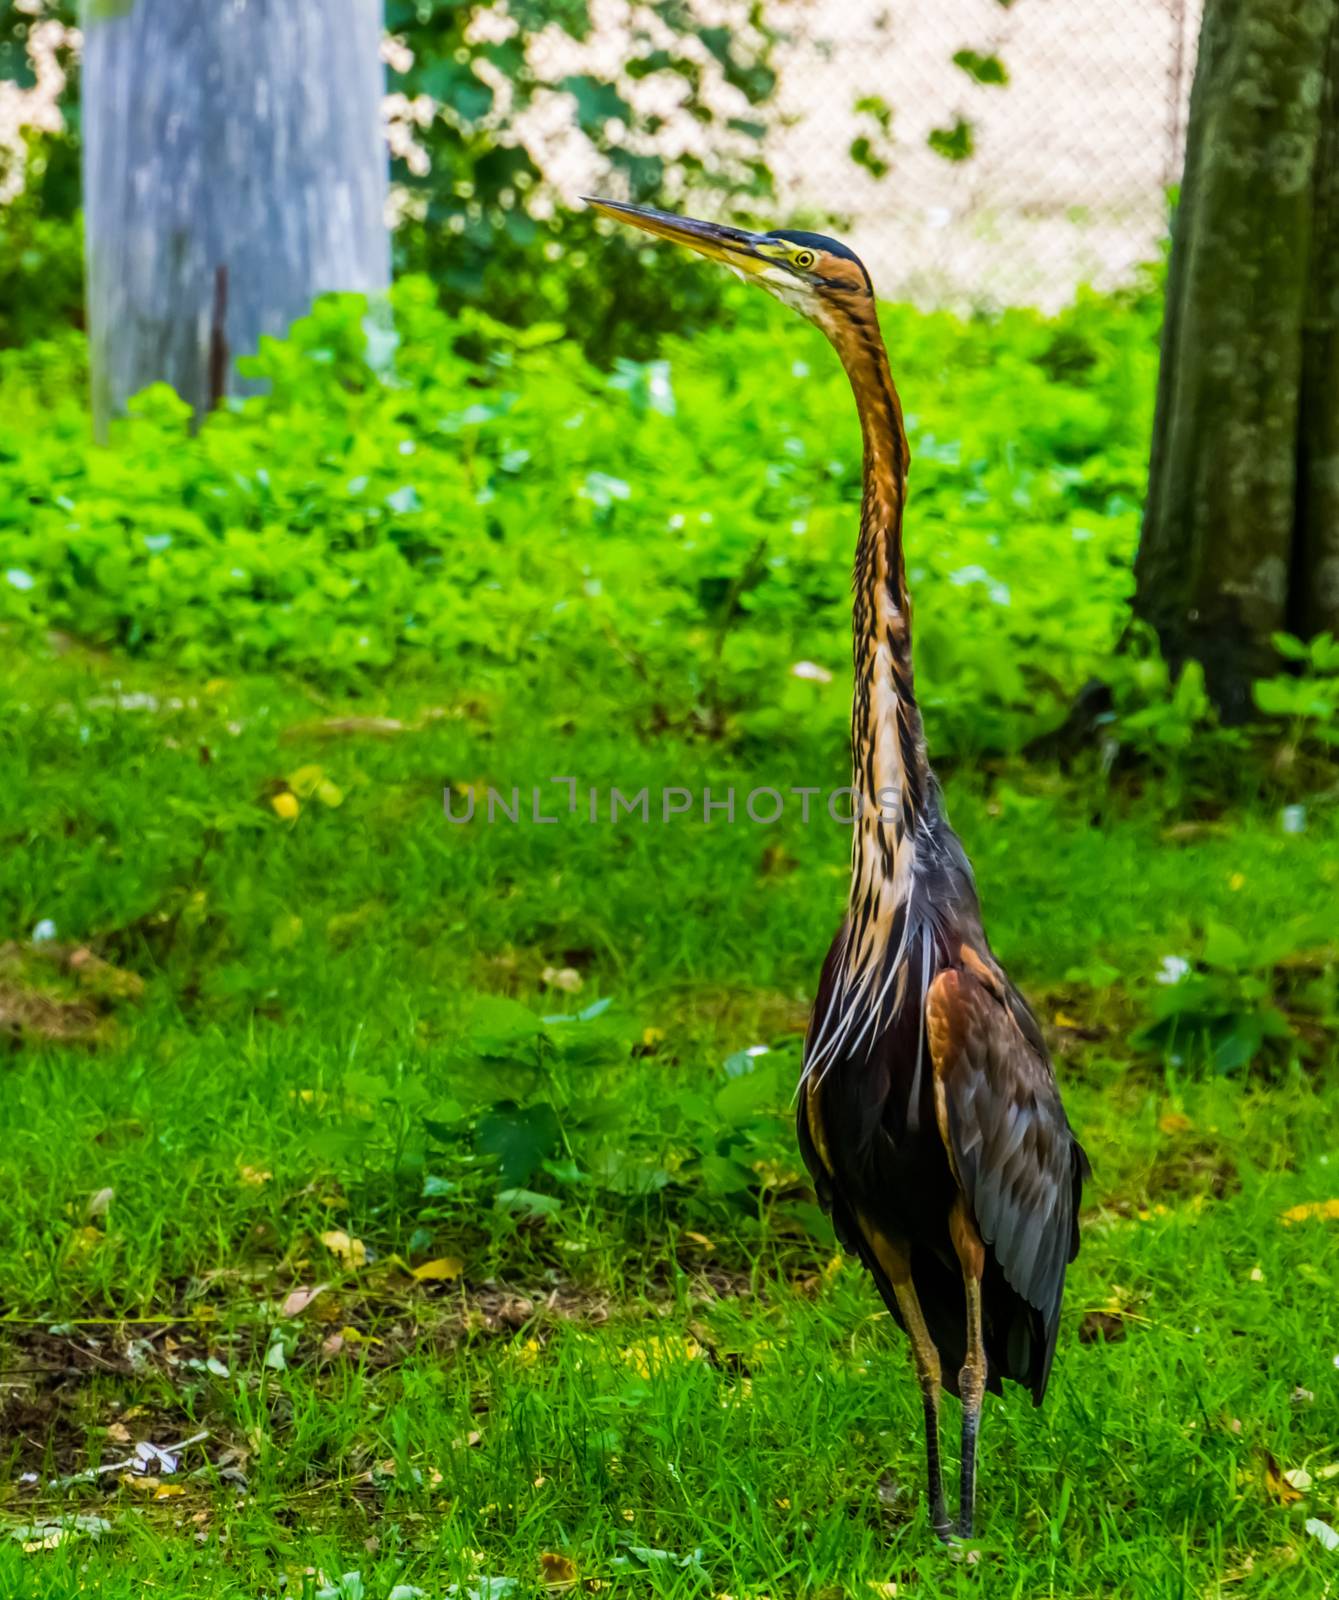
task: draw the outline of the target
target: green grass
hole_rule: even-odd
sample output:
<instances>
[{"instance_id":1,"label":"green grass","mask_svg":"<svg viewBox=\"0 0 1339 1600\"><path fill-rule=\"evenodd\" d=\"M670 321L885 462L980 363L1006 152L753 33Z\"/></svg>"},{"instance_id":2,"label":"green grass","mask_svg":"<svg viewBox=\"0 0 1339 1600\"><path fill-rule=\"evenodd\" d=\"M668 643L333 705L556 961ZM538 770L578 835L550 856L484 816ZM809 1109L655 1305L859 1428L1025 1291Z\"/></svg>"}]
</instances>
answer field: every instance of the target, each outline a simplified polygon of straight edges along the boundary
<instances>
[{"instance_id":1,"label":"green grass","mask_svg":"<svg viewBox=\"0 0 1339 1600\"><path fill-rule=\"evenodd\" d=\"M1056 320L1021 311L968 323L886 307L915 457L908 539L921 699L998 951L1034 1002L1095 1170L1048 1403L988 1402L978 1547L951 1557L934 1544L921 1507L919 1406L906 1352L860 1271L841 1259L799 1168L789 1110L809 998L845 897L849 835L826 819L749 823L748 791L844 783L850 694L848 561L860 484L850 397L818 334L731 295L720 327L648 364L599 373L551 329L523 337L471 312L449 321L413 280L398 286L395 381L368 365L357 306L328 301L261 360L275 391L189 434L170 394L147 395L109 453L88 447L78 344L26 348L0 366L0 908L0 1377L0 1594L389 1597L395 1587L520 1600L575 1565L587 1593L793 1597L899 1595L1306 1597L1335 1588L1339 1564L1306 1522L1339 1524L1339 1223L1283 1213L1339 1197L1335 1120L1338 825L1332 795L1333 645L1267 688L1260 729L1218 730L1192 671L1175 686L1136 632L1122 655L1156 359L1156 299L1086 297ZM736 790L737 821L585 821L586 792L612 789ZM1063 776L1035 751L1094 673L1112 686L1113 714ZM557 822L452 826L442 800L539 785ZM159 1488L93 1468L203 1434ZM100 1518L41 1550L40 1519ZM584 810L567 815L557 775L576 780Z\"/></svg>"},{"instance_id":2,"label":"green grass","mask_svg":"<svg viewBox=\"0 0 1339 1600\"><path fill-rule=\"evenodd\" d=\"M108 1533L32 1554L0 1538L0 1593L274 1595L356 1571L370 1600L408 1583L434 1596L492 1575L537 1593L546 1551L619 1594L858 1595L892 1581L907 1595L1314 1596L1339 1570L1304 1522L1337 1517L1339 1446L1339 1232L1333 1220L1284 1225L1283 1210L1338 1195L1332 1013L1323 960L1261 978L1298 1033L1234 1078L1207 1074L1187 1034L1179 1070L1130 1035L1153 1014L1164 956L1202 957L1217 927L1260 949L1279 924L1323 921L1336 895L1335 818L1314 805L1300 835L1282 830L1276 798L1185 828L1159 804L1020 766L951 774L949 804L974 857L995 945L1036 1001L1096 1172L1046 1408L1013 1394L987 1407L978 1559L953 1559L933 1544L921 1506L918 1402L905 1351L860 1272L817 1229L797 1175L787 1107L806 1001L844 894L845 831L816 826L449 826L441 786L578 773L584 785L839 783L840 755L825 731L767 753L674 734L631 740L614 703L567 704L560 686L476 694L402 678L353 703L257 677L202 681L94 655L11 645L0 703L0 899L12 939L0 992L86 1005L96 1043L42 1042L32 1024L5 1065L0 1251L7 1427L0 1503L9 1528L73 1512L106 1518ZM519 1210L473 1131L479 1114L511 1098L556 1106L567 1148L526 1174ZM53 1489L47 1480L207 1430L160 1501L117 1479ZM518 1045L515 1012L479 1014L479 994L503 995L542 1014L611 1007ZM61 951L87 944L117 970L76 976L27 939L45 918ZM333 733L322 723L347 713L398 717L399 734ZM336 788L282 821L273 793L313 787L312 765ZM770 1044L774 1078L727 1078L728 1057ZM1269 1463L1311 1472L1312 1488L1287 1504ZM347 1270L320 1240L337 1229L371 1255ZM455 1257L459 1278L416 1282L410 1265ZM281 1315L286 1295L328 1285L300 1316ZM545 985L545 969L577 972L579 994ZM742 1114L727 1086L761 1085Z\"/></svg>"}]
</instances>

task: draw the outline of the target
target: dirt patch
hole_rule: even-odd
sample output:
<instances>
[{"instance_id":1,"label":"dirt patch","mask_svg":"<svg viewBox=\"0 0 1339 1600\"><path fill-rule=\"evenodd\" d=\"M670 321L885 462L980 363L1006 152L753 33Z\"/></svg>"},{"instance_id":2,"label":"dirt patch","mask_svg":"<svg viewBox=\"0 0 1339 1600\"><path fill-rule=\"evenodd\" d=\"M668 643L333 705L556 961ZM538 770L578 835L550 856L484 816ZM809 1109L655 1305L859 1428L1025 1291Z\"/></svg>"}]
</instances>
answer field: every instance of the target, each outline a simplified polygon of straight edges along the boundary
<instances>
[{"instance_id":1,"label":"dirt patch","mask_svg":"<svg viewBox=\"0 0 1339 1600\"><path fill-rule=\"evenodd\" d=\"M112 965L85 947L71 947L45 941L26 945L10 942L0 945L0 1031L17 1040L36 1039L65 1044L99 1044L109 1033L116 1010L127 1003L138 1002L143 993L143 979Z\"/></svg>"},{"instance_id":2,"label":"dirt patch","mask_svg":"<svg viewBox=\"0 0 1339 1600\"><path fill-rule=\"evenodd\" d=\"M1124 1341L1128 1336L1128 1328L1126 1320L1120 1312L1097 1310L1087 1312L1082 1319L1078 1331L1079 1342L1085 1344L1100 1342L1111 1344Z\"/></svg>"}]
</instances>

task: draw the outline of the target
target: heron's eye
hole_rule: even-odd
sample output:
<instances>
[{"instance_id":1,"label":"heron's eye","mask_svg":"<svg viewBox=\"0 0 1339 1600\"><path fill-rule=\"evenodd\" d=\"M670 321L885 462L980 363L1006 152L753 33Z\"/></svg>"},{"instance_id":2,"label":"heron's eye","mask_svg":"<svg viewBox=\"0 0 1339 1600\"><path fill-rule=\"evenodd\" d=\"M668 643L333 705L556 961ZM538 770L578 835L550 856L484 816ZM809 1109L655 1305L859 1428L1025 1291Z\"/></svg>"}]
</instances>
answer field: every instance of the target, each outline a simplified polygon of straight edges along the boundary
<instances>
[{"instance_id":1,"label":"heron's eye","mask_svg":"<svg viewBox=\"0 0 1339 1600\"><path fill-rule=\"evenodd\" d=\"M816 258L814 252L807 250L802 250L795 255L793 259L796 266L806 270L813 267Z\"/></svg>"}]
</instances>

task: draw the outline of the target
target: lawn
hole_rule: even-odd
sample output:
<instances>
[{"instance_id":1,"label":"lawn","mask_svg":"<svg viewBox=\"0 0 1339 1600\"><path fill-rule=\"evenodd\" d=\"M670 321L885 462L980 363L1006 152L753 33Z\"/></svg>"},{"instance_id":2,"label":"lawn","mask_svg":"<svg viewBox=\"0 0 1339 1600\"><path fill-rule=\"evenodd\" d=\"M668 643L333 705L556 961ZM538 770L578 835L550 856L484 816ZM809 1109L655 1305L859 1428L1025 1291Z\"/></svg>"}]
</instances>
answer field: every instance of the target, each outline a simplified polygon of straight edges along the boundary
<instances>
[{"instance_id":1,"label":"lawn","mask_svg":"<svg viewBox=\"0 0 1339 1600\"><path fill-rule=\"evenodd\" d=\"M740 813L749 790L844 782L846 570L857 486L847 404L810 339L748 321L653 365L596 375L558 339L519 350L487 327L431 360L410 309L400 390L367 381L343 319L268 353L277 396L212 422L193 443L160 395L110 458L83 449L69 349L11 361L0 391L49 394L45 420L0 431L0 566L9 573L0 669L0 1024L8 1031L0 1185L3 1381L0 1594L523 1598L558 1591L697 1596L1316 1596L1339 1587L1339 1155L1334 1108L1339 827L1297 725L1236 742L1168 693L1154 660L1117 661L1153 365L1147 312L1088 303L1066 317L963 326L894 309L925 514L908 525L928 723L998 952L1035 1003L1094 1170L1046 1407L1015 1393L986 1405L978 1542L951 1555L934 1544L922 1508L919 1402L905 1348L857 1266L840 1257L799 1171L789 1113L809 995L842 906L849 834L822 814L759 825ZM1036 749L1087 677L1123 673L1102 748L1058 761ZM736 819L608 817L607 796L673 786L738 793ZM523 790L522 820L487 822L487 791Z\"/></svg>"}]
</instances>

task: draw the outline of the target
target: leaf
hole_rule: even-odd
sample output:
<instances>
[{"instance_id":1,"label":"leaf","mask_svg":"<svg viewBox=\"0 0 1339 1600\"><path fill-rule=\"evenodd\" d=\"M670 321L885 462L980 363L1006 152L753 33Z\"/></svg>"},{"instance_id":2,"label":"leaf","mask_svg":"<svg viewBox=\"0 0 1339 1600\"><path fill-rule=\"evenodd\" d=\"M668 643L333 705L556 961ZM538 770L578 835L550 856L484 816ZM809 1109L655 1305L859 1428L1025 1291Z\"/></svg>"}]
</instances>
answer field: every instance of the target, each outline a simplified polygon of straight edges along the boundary
<instances>
[{"instance_id":1,"label":"leaf","mask_svg":"<svg viewBox=\"0 0 1339 1600\"><path fill-rule=\"evenodd\" d=\"M21 1545L26 1554L56 1549L67 1540L79 1537L97 1538L111 1530L111 1523L103 1517L85 1514L73 1514L55 1518L43 1519L18 1525L8 1530L8 1537Z\"/></svg>"},{"instance_id":2,"label":"leaf","mask_svg":"<svg viewBox=\"0 0 1339 1600\"><path fill-rule=\"evenodd\" d=\"M733 1078L718 1090L713 1100L717 1114L727 1125L736 1127L753 1120L761 1110L774 1105L780 1096L777 1067L770 1063L746 1075Z\"/></svg>"},{"instance_id":3,"label":"leaf","mask_svg":"<svg viewBox=\"0 0 1339 1600\"><path fill-rule=\"evenodd\" d=\"M1249 950L1245 939L1234 929L1222 923L1211 922L1206 926L1203 955L1204 961L1211 966L1236 971L1249 965Z\"/></svg>"},{"instance_id":4,"label":"leaf","mask_svg":"<svg viewBox=\"0 0 1339 1600\"><path fill-rule=\"evenodd\" d=\"M578 1570L574 1561L566 1555L550 1552L542 1552L539 1558L541 1583L548 1588L566 1587L576 1583L578 1575Z\"/></svg>"},{"instance_id":5,"label":"leaf","mask_svg":"<svg viewBox=\"0 0 1339 1600\"><path fill-rule=\"evenodd\" d=\"M493 90L477 76L468 63L460 63L448 58L438 58L426 67L419 80L423 91L450 110L465 124L479 121L491 110L494 98Z\"/></svg>"},{"instance_id":6,"label":"leaf","mask_svg":"<svg viewBox=\"0 0 1339 1600\"><path fill-rule=\"evenodd\" d=\"M994 54L983 54L970 49L961 49L952 56L953 63L975 81L983 85L1004 86L1009 82L1007 70L998 56Z\"/></svg>"},{"instance_id":7,"label":"leaf","mask_svg":"<svg viewBox=\"0 0 1339 1600\"><path fill-rule=\"evenodd\" d=\"M515 1054L515 1046L522 1042L533 1042L543 1030L540 1019L518 1002L502 996L487 995L477 997L467 1020L463 1042L472 1050L484 1056Z\"/></svg>"},{"instance_id":8,"label":"leaf","mask_svg":"<svg viewBox=\"0 0 1339 1600\"><path fill-rule=\"evenodd\" d=\"M525 1108L503 1101L495 1110L481 1119L476 1130L476 1144L480 1151L497 1159L501 1178L509 1189L522 1184L557 1147L560 1135L558 1118L553 1106L544 1101Z\"/></svg>"},{"instance_id":9,"label":"leaf","mask_svg":"<svg viewBox=\"0 0 1339 1600\"><path fill-rule=\"evenodd\" d=\"M1318 1540L1324 1550L1332 1553L1339 1549L1339 1533L1329 1523L1317 1518L1308 1518L1303 1526L1309 1535Z\"/></svg>"},{"instance_id":10,"label":"leaf","mask_svg":"<svg viewBox=\"0 0 1339 1600\"><path fill-rule=\"evenodd\" d=\"M1265 1488L1270 1497L1283 1505L1295 1503L1302 1498L1301 1494L1287 1479L1272 1454L1265 1451Z\"/></svg>"},{"instance_id":11,"label":"leaf","mask_svg":"<svg viewBox=\"0 0 1339 1600\"><path fill-rule=\"evenodd\" d=\"M279 1314L286 1319L298 1316L310 1306L316 1298L328 1288L327 1284L322 1283L311 1287L303 1286L290 1291L282 1303Z\"/></svg>"},{"instance_id":12,"label":"leaf","mask_svg":"<svg viewBox=\"0 0 1339 1600\"><path fill-rule=\"evenodd\" d=\"M1339 1198L1330 1200L1302 1203L1285 1210L1280 1217L1280 1221L1286 1226L1313 1220L1339 1220Z\"/></svg>"},{"instance_id":13,"label":"leaf","mask_svg":"<svg viewBox=\"0 0 1339 1600\"><path fill-rule=\"evenodd\" d=\"M85 1208L85 1216L90 1219L106 1216L110 1208L115 1192L112 1187L104 1187L90 1196Z\"/></svg>"},{"instance_id":14,"label":"leaf","mask_svg":"<svg viewBox=\"0 0 1339 1600\"><path fill-rule=\"evenodd\" d=\"M270 804L275 814L283 821L294 821L300 813L301 807L298 798L288 791L282 791L271 797Z\"/></svg>"},{"instance_id":15,"label":"leaf","mask_svg":"<svg viewBox=\"0 0 1339 1600\"><path fill-rule=\"evenodd\" d=\"M367 1258L366 1248L362 1241L351 1237L348 1233L342 1230L329 1230L319 1235L320 1241L344 1266L356 1269L366 1264Z\"/></svg>"},{"instance_id":16,"label":"leaf","mask_svg":"<svg viewBox=\"0 0 1339 1600\"><path fill-rule=\"evenodd\" d=\"M498 1192L495 1198L496 1208L501 1211L534 1218L552 1215L562 1210L562 1202L555 1197L541 1194L524 1188L512 1188Z\"/></svg>"},{"instance_id":17,"label":"leaf","mask_svg":"<svg viewBox=\"0 0 1339 1600\"><path fill-rule=\"evenodd\" d=\"M631 109L614 86L586 74L566 76L560 86L576 98L578 120L583 130L601 129L606 122L616 119L628 122L634 121Z\"/></svg>"},{"instance_id":18,"label":"leaf","mask_svg":"<svg viewBox=\"0 0 1339 1600\"><path fill-rule=\"evenodd\" d=\"M457 1257L444 1257L427 1261L411 1269L410 1276L419 1281L451 1281L459 1277L463 1269L463 1262Z\"/></svg>"},{"instance_id":19,"label":"leaf","mask_svg":"<svg viewBox=\"0 0 1339 1600\"><path fill-rule=\"evenodd\" d=\"M932 130L927 136L927 143L931 149L947 160L958 162L968 159L974 152L974 132L971 124L959 116L951 128L939 128Z\"/></svg>"}]
</instances>

